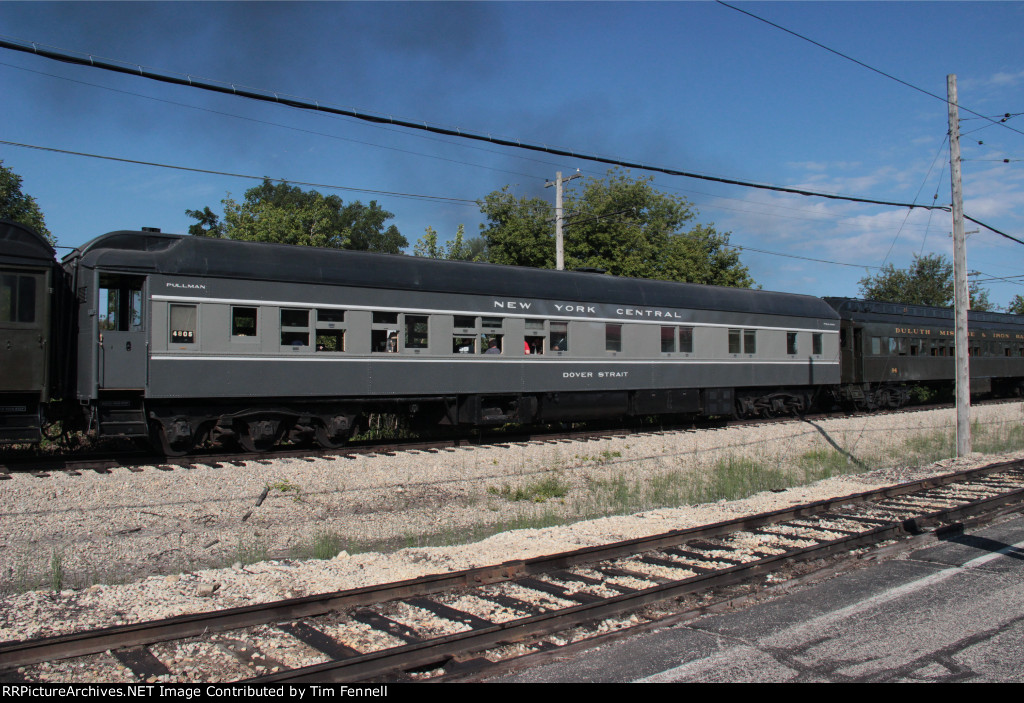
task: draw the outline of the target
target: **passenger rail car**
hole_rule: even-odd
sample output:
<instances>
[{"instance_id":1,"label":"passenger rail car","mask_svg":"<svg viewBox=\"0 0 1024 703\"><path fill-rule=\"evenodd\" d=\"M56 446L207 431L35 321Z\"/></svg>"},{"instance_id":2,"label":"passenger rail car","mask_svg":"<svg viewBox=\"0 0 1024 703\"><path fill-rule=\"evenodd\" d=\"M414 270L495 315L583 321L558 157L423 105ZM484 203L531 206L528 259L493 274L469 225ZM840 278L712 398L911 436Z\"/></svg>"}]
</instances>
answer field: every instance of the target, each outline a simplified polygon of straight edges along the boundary
<instances>
[{"instance_id":1,"label":"passenger rail car","mask_svg":"<svg viewBox=\"0 0 1024 703\"><path fill-rule=\"evenodd\" d=\"M267 448L284 437L314 437L325 448L343 443L370 412L395 412L426 424L472 425L543 422L654 414L759 415L803 410L811 404L816 388L840 384L839 317L824 301L808 296L482 264L201 238L146 232L113 232L83 245L63 260L64 279L74 298L73 373L68 372L61 395L74 401L100 436L153 437L167 453L184 453L203 440L235 440L248 449Z\"/></svg>"},{"instance_id":2,"label":"passenger rail car","mask_svg":"<svg viewBox=\"0 0 1024 703\"><path fill-rule=\"evenodd\" d=\"M44 408L51 398L50 392L57 379L52 377L53 369L59 367L54 330L56 297L54 291L62 281L61 270L56 264L54 250L45 239L32 230L7 221L0 221L0 443L40 442Z\"/></svg>"},{"instance_id":3,"label":"passenger rail car","mask_svg":"<svg viewBox=\"0 0 1024 703\"><path fill-rule=\"evenodd\" d=\"M837 399L851 403L862 409L901 406L909 401L909 388L913 385L950 388L955 375L954 360L955 327L953 310L906 304L837 298L824 298L841 316L842 384L833 390ZM970 387L972 394L1021 395L1024 390L1024 316L970 310L968 317Z\"/></svg>"}]
</instances>

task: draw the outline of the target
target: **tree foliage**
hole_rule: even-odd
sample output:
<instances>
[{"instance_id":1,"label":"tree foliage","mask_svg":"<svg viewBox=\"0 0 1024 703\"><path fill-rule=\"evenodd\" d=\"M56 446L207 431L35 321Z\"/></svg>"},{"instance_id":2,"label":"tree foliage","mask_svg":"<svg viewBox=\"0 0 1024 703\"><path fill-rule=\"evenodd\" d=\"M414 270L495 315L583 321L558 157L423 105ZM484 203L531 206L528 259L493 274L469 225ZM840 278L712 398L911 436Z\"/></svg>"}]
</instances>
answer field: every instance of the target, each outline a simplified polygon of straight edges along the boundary
<instances>
[{"instance_id":1,"label":"tree foliage","mask_svg":"<svg viewBox=\"0 0 1024 703\"><path fill-rule=\"evenodd\" d=\"M23 193L21 189L22 178L9 169L3 166L0 160L0 218L7 219L32 228L45 237L51 245L56 245L56 239L45 225L44 216L34 197Z\"/></svg>"},{"instance_id":2,"label":"tree foliage","mask_svg":"<svg viewBox=\"0 0 1024 703\"><path fill-rule=\"evenodd\" d=\"M351 249L390 253L398 253L409 244L394 225L384 226L394 215L384 210L373 200L367 206L358 201L346 204L336 195L325 196L315 190L305 191L298 187L265 179L262 184L246 191L244 201L239 203L229 195L222 201L224 208L223 220L207 206L202 210L186 210L187 215L198 221L188 228L191 235L345 249Z\"/></svg>"},{"instance_id":3,"label":"tree foliage","mask_svg":"<svg viewBox=\"0 0 1024 703\"><path fill-rule=\"evenodd\" d=\"M460 224L453 239L443 244L439 243L437 232L430 225L426 228L424 236L420 238L414 246L414 255L428 258L467 261L486 261L486 241L481 237L477 237L466 240L464 234L464 225Z\"/></svg>"},{"instance_id":4,"label":"tree foliage","mask_svg":"<svg viewBox=\"0 0 1024 703\"><path fill-rule=\"evenodd\" d=\"M598 268L615 275L741 287L750 287L753 283L748 270L740 261L738 251L728 246L729 233L718 233L712 225L691 224L697 213L685 199L659 192L652 187L651 178L635 179L617 170L611 170L605 179L588 179L580 192L571 189L564 198L565 265L567 269ZM540 198L515 198L507 187L490 194L478 203L488 222L480 227L488 246L488 259L492 262L554 269L556 260L552 207Z\"/></svg>"},{"instance_id":5,"label":"tree foliage","mask_svg":"<svg viewBox=\"0 0 1024 703\"><path fill-rule=\"evenodd\" d=\"M1020 315L1024 315L1024 297L1017 293L1010 302L1007 308L1008 313Z\"/></svg>"},{"instance_id":6,"label":"tree foliage","mask_svg":"<svg viewBox=\"0 0 1024 703\"><path fill-rule=\"evenodd\" d=\"M952 308L954 297L953 264L942 254L929 254L922 256L915 255L912 263L907 269L898 269L890 263L874 276L863 277L859 282L862 297L870 300ZM969 287L971 309L982 311L993 309L987 291L972 282Z\"/></svg>"}]
</instances>

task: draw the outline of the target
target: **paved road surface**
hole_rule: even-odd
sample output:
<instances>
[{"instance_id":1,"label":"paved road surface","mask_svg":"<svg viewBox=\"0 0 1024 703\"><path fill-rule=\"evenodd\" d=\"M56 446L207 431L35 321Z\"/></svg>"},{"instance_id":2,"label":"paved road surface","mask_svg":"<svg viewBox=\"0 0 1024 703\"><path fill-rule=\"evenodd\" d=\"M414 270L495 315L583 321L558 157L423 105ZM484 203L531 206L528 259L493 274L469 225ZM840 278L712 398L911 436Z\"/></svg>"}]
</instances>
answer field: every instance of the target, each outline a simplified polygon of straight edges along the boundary
<instances>
[{"instance_id":1,"label":"paved road surface","mask_svg":"<svg viewBox=\"0 0 1024 703\"><path fill-rule=\"evenodd\" d=\"M910 553L906 558L878 563L775 600L726 615L710 616L665 630L643 634L580 655L493 680L528 682L825 682L970 681L993 682L1024 682L1024 519L1019 518Z\"/></svg>"}]
</instances>

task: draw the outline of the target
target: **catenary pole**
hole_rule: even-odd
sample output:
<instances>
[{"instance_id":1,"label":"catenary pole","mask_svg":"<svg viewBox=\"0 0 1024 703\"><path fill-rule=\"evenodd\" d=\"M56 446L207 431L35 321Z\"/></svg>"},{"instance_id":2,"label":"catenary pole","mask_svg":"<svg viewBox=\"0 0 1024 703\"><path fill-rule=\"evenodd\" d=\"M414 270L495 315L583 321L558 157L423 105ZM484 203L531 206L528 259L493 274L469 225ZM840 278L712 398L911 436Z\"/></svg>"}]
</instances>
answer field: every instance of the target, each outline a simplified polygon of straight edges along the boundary
<instances>
[{"instance_id":1,"label":"catenary pole","mask_svg":"<svg viewBox=\"0 0 1024 703\"><path fill-rule=\"evenodd\" d=\"M950 150L954 252L955 361L955 374L957 417L957 456L964 456L971 453L972 447L970 431L970 390L968 348L968 321L969 295L967 281L966 252L963 211L957 87L956 74L948 74L947 80Z\"/></svg>"}]
</instances>

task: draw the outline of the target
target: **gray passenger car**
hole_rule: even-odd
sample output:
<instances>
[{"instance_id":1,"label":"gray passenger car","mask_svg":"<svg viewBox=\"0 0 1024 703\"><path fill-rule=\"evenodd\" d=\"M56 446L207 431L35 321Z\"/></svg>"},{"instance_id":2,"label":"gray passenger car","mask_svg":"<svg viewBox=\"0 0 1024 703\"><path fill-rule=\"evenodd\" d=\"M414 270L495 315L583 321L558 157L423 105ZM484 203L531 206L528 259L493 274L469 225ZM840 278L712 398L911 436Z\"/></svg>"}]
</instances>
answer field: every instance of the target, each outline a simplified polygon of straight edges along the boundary
<instances>
[{"instance_id":1,"label":"gray passenger car","mask_svg":"<svg viewBox=\"0 0 1024 703\"><path fill-rule=\"evenodd\" d=\"M391 411L431 424L489 424L657 414L766 414L804 409L816 387L840 383L838 315L821 300L807 296L388 255L211 239L147 232L114 232L88 242L63 260L78 301L77 397L103 435L154 436L170 454L187 451L199 440L233 438L250 448L263 449L287 435L311 435L328 448L344 441L369 412Z\"/></svg>"}]
</instances>

